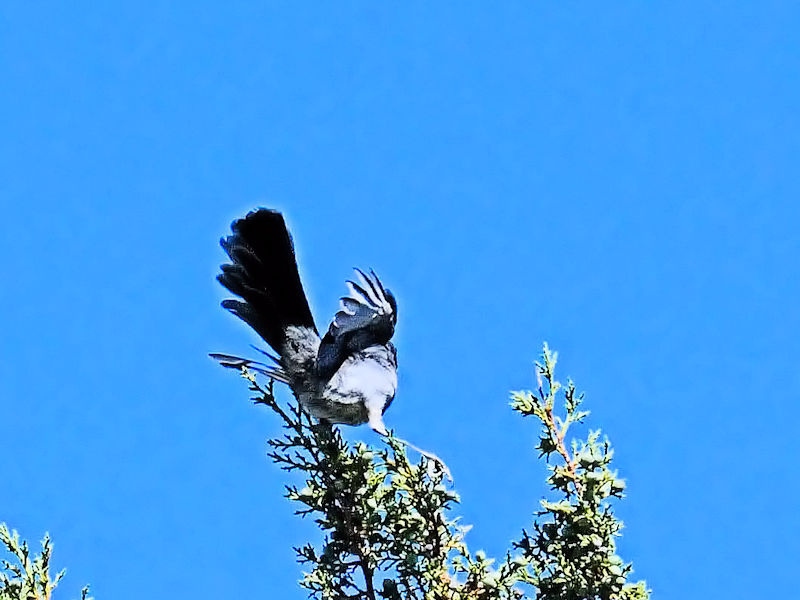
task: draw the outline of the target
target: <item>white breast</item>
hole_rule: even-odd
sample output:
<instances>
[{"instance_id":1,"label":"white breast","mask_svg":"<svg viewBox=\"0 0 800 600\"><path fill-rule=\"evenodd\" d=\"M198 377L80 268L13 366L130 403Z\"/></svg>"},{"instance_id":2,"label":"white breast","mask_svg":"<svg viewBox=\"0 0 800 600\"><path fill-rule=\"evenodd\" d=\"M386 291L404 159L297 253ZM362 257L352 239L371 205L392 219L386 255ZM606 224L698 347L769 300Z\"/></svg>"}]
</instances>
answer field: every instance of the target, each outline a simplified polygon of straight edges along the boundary
<instances>
[{"instance_id":1,"label":"white breast","mask_svg":"<svg viewBox=\"0 0 800 600\"><path fill-rule=\"evenodd\" d=\"M342 422L350 424L360 424L368 421L373 425L379 423L383 410L394 397L397 387L396 360L394 352L385 346L373 346L357 353L347 359L330 380L323 391L319 411L324 410L327 414L326 418L334 422Z\"/></svg>"}]
</instances>

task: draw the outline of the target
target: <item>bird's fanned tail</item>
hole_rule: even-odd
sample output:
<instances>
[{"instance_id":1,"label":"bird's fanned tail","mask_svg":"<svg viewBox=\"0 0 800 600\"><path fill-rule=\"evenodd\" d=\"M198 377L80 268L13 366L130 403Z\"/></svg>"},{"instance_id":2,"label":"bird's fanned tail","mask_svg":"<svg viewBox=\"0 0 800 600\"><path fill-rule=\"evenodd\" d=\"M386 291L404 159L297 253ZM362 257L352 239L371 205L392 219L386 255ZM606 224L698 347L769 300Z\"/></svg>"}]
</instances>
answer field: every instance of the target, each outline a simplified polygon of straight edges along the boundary
<instances>
[{"instance_id":1,"label":"bird's fanned tail","mask_svg":"<svg viewBox=\"0 0 800 600\"><path fill-rule=\"evenodd\" d=\"M232 235L221 239L221 245L231 259L231 263L222 265L222 273L217 277L221 284L243 300L224 299L222 306L246 322L280 355L283 351L287 328L291 326L307 327L317 332L299 276L292 240L282 216L279 212L267 209L259 209L232 223Z\"/></svg>"}]
</instances>

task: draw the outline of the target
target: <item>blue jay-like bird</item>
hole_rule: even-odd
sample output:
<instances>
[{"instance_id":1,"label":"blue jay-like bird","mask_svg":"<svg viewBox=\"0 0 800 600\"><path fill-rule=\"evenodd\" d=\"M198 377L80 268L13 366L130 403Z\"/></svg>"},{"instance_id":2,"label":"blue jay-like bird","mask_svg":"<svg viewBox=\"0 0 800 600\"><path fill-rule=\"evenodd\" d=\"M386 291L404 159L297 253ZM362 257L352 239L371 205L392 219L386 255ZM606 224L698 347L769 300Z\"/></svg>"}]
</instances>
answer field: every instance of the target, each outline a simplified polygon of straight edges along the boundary
<instances>
[{"instance_id":1,"label":"blue jay-like bird","mask_svg":"<svg viewBox=\"0 0 800 600\"><path fill-rule=\"evenodd\" d=\"M320 338L299 277L292 240L282 215L278 211L261 208L232 223L232 235L222 238L221 244L232 262L222 265L218 281L242 300L226 299L221 305L250 325L274 350L275 355L267 354L276 364L270 365L225 354L210 354L224 366L234 368L247 367L289 386L303 407L314 417L333 423L356 425L367 423L379 434L387 435L382 416L394 398L397 386L397 360L395 348L391 342L397 319L396 299L372 271L368 274L356 269L358 281L348 281L350 295L341 299L341 306L324 337Z\"/></svg>"}]
</instances>

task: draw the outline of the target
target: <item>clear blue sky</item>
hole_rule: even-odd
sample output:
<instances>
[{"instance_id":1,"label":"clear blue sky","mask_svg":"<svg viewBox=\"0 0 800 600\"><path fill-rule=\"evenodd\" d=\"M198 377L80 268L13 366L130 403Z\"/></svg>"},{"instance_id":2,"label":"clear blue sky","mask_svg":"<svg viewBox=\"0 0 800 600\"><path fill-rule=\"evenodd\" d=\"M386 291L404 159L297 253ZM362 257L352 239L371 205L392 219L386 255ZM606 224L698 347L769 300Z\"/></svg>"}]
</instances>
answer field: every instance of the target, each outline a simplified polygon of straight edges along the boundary
<instances>
[{"instance_id":1,"label":"clear blue sky","mask_svg":"<svg viewBox=\"0 0 800 600\"><path fill-rule=\"evenodd\" d=\"M497 555L529 520L543 491L543 469L533 458L534 429L509 412L508 391L533 385L532 363L545 339L561 354L561 371L585 390L592 423L610 435L630 494L617 508L626 525L620 550L661 598L784 598L796 585L800 528L796 409L800 392L799 301L800 9L792 2L504 3L307 3L235 2L12 2L0 7L0 204L0 250L4 263L0 300L0 396L3 424L0 517L34 541L48 529L56 541L56 564L70 568L60 597L69 598L87 581L101 599L176 598L302 598L291 546L314 534L313 525L298 521L281 495L283 475L265 459L265 439L276 432L276 418L249 404L242 380L210 363L207 351L246 352L256 336L218 307L224 293L214 278L223 255L217 243L233 219L258 205L282 208L296 237L302 273L316 318L325 327L354 265L374 267L399 297L400 391L386 419L400 434L444 456L454 472L471 545ZM352 439L376 440L364 427L348 433Z\"/></svg>"}]
</instances>

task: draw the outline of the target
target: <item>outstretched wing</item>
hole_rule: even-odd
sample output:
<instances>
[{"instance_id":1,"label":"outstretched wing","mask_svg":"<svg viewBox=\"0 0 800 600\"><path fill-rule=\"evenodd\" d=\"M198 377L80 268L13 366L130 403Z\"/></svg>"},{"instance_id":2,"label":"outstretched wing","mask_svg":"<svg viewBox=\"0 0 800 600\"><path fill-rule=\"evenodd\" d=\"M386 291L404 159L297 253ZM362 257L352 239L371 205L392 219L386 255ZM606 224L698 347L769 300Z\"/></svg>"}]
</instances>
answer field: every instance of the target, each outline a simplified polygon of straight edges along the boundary
<instances>
[{"instance_id":1,"label":"outstretched wing","mask_svg":"<svg viewBox=\"0 0 800 600\"><path fill-rule=\"evenodd\" d=\"M351 295L341 298L341 309L336 313L329 331L335 337L339 337L348 333L357 331L372 332L378 337L383 338L389 332L389 337L376 343L385 343L391 337L396 321L396 303L392 293L385 289L376 274L371 270L369 276L359 269L355 269L358 275L358 282L347 280Z\"/></svg>"},{"instance_id":2,"label":"outstretched wing","mask_svg":"<svg viewBox=\"0 0 800 600\"><path fill-rule=\"evenodd\" d=\"M396 301L392 293L384 287L377 275L371 269L368 275L359 269L355 269L358 281L347 281L350 291L349 296L341 298L341 305L320 345L317 361L317 369L319 376L326 378L332 376L350 354L375 345L387 345L393 334L397 319L397 308Z\"/></svg>"}]
</instances>

